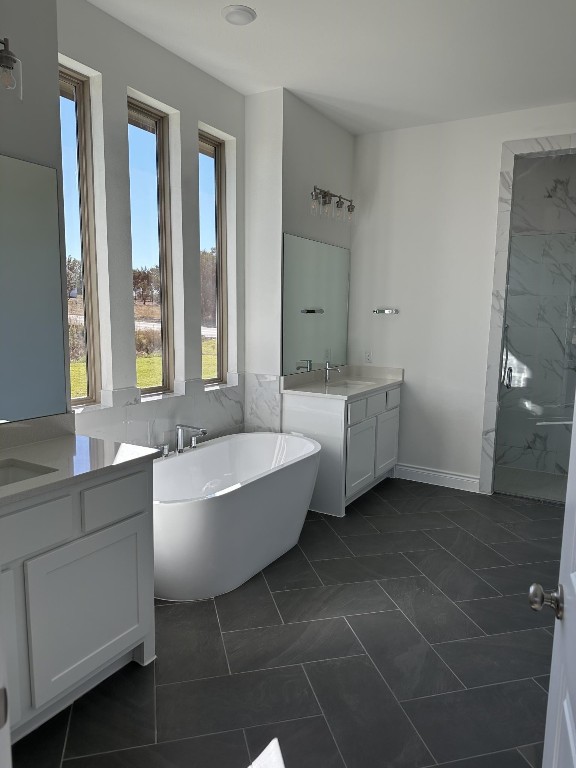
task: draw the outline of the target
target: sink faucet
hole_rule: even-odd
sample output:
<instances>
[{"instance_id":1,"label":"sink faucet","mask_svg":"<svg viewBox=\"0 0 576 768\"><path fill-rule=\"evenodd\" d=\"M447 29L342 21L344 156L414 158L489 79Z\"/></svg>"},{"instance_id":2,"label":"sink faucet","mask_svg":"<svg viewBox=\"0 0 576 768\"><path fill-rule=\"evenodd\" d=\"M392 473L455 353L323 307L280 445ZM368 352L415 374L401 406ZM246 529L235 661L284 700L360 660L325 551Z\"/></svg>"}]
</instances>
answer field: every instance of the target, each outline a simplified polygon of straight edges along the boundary
<instances>
[{"instance_id":1,"label":"sink faucet","mask_svg":"<svg viewBox=\"0 0 576 768\"><path fill-rule=\"evenodd\" d=\"M330 372L333 371L341 372L340 368L336 366L332 366L329 361L326 361L325 366L325 384L328 384L330 380Z\"/></svg>"},{"instance_id":2,"label":"sink faucet","mask_svg":"<svg viewBox=\"0 0 576 768\"><path fill-rule=\"evenodd\" d=\"M184 442L184 437L185 429L191 433L191 439L190 448L196 448L197 444L197 438L201 436L206 436L208 433L206 429L188 425L178 424L176 427L176 449L178 453L183 453L185 447Z\"/></svg>"},{"instance_id":3,"label":"sink faucet","mask_svg":"<svg viewBox=\"0 0 576 768\"><path fill-rule=\"evenodd\" d=\"M299 363L303 363L306 365L298 365L296 368L297 371L302 370L306 370L306 372L311 372L312 370L312 362L314 362L310 359L303 359L298 361Z\"/></svg>"}]
</instances>

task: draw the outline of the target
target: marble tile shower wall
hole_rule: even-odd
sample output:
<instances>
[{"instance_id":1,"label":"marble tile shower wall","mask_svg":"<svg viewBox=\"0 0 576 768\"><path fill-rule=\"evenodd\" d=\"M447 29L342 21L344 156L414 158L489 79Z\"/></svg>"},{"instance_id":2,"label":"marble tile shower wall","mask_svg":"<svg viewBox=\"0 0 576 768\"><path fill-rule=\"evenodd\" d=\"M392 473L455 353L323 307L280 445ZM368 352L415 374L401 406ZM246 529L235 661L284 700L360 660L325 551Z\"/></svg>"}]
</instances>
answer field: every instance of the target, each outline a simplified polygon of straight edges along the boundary
<instances>
[{"instance_id":1,"label":"marble tile shower wall","mask_svg":"<svg viewBox=\"0 0 576 768\"><path fill-rule=\"evenodd\" d=\"M175 442L174 425L179 422L207 428L209 439L226 434L242 431L244 423L244 377L240 374L238 385L205 390L202 381L193 382L191 393L184 396L170 395L148 398L139 404L118 408L88 408L76 413L76 432L92 436L150 446L168 443L174 448Z\"/></svg>"},{"instance_id":2,"label":"marble tile shower wall","mask_svg":"<svg viewBox=\"0 0 576 768\"><path fill-rule=\"evenodd\" d=\"M245 431L249 432L258 431L268 431L279 432L281 428L281 408L280 377L274 375L245 373Z\"/></svg>"},{"instance_id":3,"label":"marble tile shower wall","mask_svg":"<svg viewBox=\"0 0 576 768\"><path fill-rule=\"evenodd\" d=\"M513 369L511 390L501 386L495 462L499 465L562 474L567 474L571 431L570 425L557 422L572 422L576 374L576 154L542 157L517 157L514 169L514 186L510 220L510 249L504 354L508 353L507 365Z\"/></svg>"}]
</instances>

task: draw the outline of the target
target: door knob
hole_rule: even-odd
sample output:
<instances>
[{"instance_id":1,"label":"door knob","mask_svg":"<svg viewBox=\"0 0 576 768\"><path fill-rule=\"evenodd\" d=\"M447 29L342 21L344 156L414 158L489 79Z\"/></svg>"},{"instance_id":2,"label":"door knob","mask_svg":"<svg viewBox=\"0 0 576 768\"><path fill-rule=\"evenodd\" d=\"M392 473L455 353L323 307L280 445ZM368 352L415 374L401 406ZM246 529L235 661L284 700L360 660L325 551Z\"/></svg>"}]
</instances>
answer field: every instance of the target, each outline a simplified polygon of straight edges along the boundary
<instances>
[{"instance_id":1,"label":"door knob","mask_svg":"<svg viewBox=\"0 0 576 768\"><path fill-rule=\"evenodd\" d=\"M564 608L564 594L562 585L559 585L556 591L545 592L540 584L534 583L529 590L529 599L530 607L536 611L540 611L546 605L550 606L554 611L557 619L562 620Z\"/></svg>"}]
</instances>

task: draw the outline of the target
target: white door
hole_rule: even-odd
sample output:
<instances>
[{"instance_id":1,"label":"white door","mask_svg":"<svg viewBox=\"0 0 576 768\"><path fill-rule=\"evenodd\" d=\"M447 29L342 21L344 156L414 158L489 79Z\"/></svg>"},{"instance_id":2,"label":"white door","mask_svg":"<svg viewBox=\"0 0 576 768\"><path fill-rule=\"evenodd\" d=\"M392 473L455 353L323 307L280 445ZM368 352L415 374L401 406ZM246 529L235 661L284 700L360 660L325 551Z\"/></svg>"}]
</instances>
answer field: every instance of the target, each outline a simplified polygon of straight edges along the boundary
<instances>
[{"instance_id":1,"label":"white door","mask_svg":"<svg viewBox=\"0 0 576 768\"><path fill-rule=\"evenodd\" d=\"M10 726L9 721L7 689L7 679L5 659L2 643L2 633L0 630L0 765L3 768L11 768ZM0 609L0 616L2 614Z\"/></svg>"},{"instance_id":2,"label":"white door","mask_svg":"<svg viewBox=\"0 0 576 768\"><path fill-rule=\"evenodd\" d=\"M576 692L576 667L574 650L576 646L576 429L572 429L571 454L568 478L565 518L559 580L563 593L563 612L561 620L556 621L555 628L544 750L543 768L576 768L576 729L575 724Z\"/></svg>"}]
</instances>

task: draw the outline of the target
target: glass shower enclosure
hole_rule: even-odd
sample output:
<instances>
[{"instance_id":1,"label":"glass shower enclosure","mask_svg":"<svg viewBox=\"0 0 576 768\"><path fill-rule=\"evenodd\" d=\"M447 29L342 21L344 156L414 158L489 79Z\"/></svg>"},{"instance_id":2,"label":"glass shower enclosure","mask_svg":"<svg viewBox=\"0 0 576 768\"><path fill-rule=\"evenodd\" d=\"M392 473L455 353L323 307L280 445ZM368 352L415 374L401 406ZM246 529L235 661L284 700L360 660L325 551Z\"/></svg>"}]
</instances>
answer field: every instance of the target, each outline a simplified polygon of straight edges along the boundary
<instances>
[{"instance_id":1,"label":"glass shower enclosure","mask_svg":"<svg viewBox=\"0 0 576 768\"><path fill-rule=\"evenodd\" d=\"M565 497L576 384L576 154L564 153L516 157L513 179L509 258L495 451L494 490L501 493L564 502Z\"/></svg>"}]
</instances>

